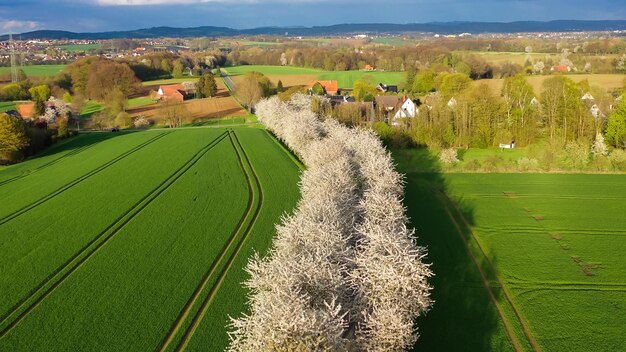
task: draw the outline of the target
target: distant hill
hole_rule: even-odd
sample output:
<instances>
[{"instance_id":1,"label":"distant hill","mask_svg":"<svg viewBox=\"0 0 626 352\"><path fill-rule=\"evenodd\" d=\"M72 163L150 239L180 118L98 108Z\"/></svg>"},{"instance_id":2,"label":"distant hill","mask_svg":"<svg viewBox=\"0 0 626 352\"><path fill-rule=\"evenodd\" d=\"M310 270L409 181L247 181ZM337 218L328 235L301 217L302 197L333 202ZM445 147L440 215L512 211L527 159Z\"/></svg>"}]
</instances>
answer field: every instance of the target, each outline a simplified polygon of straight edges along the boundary
<instances>
[{"instance_id":1,"label":"distant hill","mask_svg":"<svg viewBox=\"0 0 626 352\"><path fill-rule=\"evenodd\" d=\"M502 22L440 22L405 24L370 23L360 24L342 24L326 26L302 27L267 27L239 30L225 27L205 26L189 28L159 27L126 31L116 31L92 33L76 33L67 31L49 30L39 30L20 34L14 36L23 39L116 39L129 38L140 39L170 37L230 36L259 34L308 36L321 35L335 35L355 33L371 33L388 34L414 32L447 34L472 33L507 33L530 32L564 32L589 31L626 30L626 20L589 21L583 20L556 20L544 22L534 21ZM8 36L4 35L0 39L6 40Z\"/></svg>"}]
</instances>

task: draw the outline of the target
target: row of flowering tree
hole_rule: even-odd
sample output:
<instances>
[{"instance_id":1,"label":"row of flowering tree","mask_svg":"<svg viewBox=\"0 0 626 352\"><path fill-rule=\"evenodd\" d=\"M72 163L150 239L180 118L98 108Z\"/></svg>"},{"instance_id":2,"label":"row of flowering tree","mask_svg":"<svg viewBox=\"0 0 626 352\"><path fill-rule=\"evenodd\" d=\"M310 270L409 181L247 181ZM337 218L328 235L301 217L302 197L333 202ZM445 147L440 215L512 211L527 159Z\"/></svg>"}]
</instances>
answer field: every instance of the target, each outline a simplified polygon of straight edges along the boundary
<instances>
[{"instance_id":1,"label":"row of flowering tree","mask_svg":"<svg viewBox=\"0 0 626 352\"><path fill-rule=\"evenodd\" d=\"M391 157L373 132L363 129L348 128L331 119L321 119L311 111L311 99L303 95L296 95L287 104L274 97L256 105L258 118L281 140L300 156L307 167L300 180L301 199L292 215L285 217L277 228L277 235L267 256L263 258L256 256L250 260L247 269L251 276L246 284L251 290L248 302L251 313L232 320L230 351L290 350L375 351L401 351L413 345L418 335L414 324L415 318L426 312L432 303L429 295L431 288L426 280L433 275L428 265L423 262L427 250L415 244L413 230L407 227L408 220L402 203L403 179L394 169Z\"/></svg>"}]
</instances>

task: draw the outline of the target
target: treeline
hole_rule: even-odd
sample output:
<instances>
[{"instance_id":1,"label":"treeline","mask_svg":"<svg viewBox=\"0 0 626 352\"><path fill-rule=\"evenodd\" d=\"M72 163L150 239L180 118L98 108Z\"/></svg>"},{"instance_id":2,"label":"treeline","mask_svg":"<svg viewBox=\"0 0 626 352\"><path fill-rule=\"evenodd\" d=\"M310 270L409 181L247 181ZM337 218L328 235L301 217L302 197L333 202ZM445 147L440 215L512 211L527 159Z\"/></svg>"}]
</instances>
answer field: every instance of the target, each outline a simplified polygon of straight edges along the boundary
<instances>
[{"instance_id":1,"label":"treeline","mask_svg":"<svg viewBox=\"0 0 626 352\"><path fill-rule=\"evenodd\" d=\"M406 226L408 222L402 203L403 187L402 177L394 169L391 157L374 134L365 130L348 128L331 119L321 120L311 110L311 96L295 95L288 104L275 98L257 103L258 118L304 160L307 167L302 176L300 185L302 196L293 214L284 218L268 255L264 258L253 257L246 269L252 275L245 285L251 289L249 299L250 313L233 321L229 351L301 350L306 351L402 351L412 346L418 336L414 327L415 319L427 311L432 303L427 278L433 274L423 261L427 251L414 243L414 232Z\"/></svg>"},{"instance_id":2,"label":"treeline","mask_svg":"<svg viewBox=\"0 0 626 352\"><path fill-rule=\"evenodd\" d=\"M288 44L260 48L236 49L228 54L218 53L210 54L220 58L221 65L276 65L317 68L334 71L354 70L363 69L367 64L380 70L393 71L404 71L414 67L421 68L430 67L437 71L453 69L464 73L468 69L479 78L506 77L522 72L531 73L542 73L549 72L551 66L565 64L580 72L609 73L624 71L620 66L621 58L613 59L603 57L604 54L626 54L626 45L622 39L615 39L578 43L523 40L510 41L492 40L464 40L425 41L413 46L392 47L388 46L343 47L329 46L324 47ZM523 65L506 61L497 64L487 63L482 57L472 54L471 51L510 51L528 54ZM529 55L533 53L547 53L554 54L539 58ZM502 43L516 43L506 45Z\"/></svg>"}]
</instances>

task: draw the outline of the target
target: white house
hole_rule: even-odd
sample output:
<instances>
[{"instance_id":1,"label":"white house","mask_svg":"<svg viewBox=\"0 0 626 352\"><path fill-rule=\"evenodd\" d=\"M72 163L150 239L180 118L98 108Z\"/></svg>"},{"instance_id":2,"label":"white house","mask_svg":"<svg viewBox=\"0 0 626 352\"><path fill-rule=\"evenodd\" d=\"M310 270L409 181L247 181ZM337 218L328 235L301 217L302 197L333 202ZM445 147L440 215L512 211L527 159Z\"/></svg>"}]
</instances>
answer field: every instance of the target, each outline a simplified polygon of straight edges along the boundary
<instances>
[{"instance_id":1,"label":"white house","mask_svg":"<svg viewBox=\"0 0 626 352\"><path fill-rule=\"evenodd\" d=\"M409 98L405 96L401 101L401 105L400 106L397 110L395 115L394 116L394 120L400 118L412 118L416 116L417 108L414 102Z\"/></svg>"}]
</instances>

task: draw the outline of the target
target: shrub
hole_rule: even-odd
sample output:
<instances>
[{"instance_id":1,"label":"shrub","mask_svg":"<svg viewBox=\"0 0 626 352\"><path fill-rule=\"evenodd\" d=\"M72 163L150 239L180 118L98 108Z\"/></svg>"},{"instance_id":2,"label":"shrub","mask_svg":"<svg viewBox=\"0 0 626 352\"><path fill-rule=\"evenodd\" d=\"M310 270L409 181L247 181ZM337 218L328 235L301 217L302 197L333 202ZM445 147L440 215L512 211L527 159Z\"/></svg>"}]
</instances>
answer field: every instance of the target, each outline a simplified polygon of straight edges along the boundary
<instances>
[{"instance_id":1,"label":"shrub","mask_svg":"<svg viewBox=\"0 0 626 352\"><path fill-rule=\"evenodd\" d=\"M537 159L533 158L523 157L523 158L519 159L517 163L518 163L518 167L520 171L537 171L539 168L539 162Z\"/></svg>"},{"instance_id":2,"label":"shrub","mask_svg":"<svg viewBox=\"0 0 626 352\"><path fill-rule=\"evenodd\" d=\"M137 128L148 128L150 125L150 121L144 117L142 116L137 118L136 118L133 123L134 127Z\"/></svg>"},{"instance_id":3,"label":"shrub","mask_svg":"<svg viewBox=\"0 0 626 352\"><path fill-rule=\"evenodd\" d=\"M451 164L458 163L459 161L458 157L457 150L456 148L448 148L441 151L440 156L439 158L442 163L447 164Z\"/></svg>"},{"instance_id":4,"label":"shrub","mask_svg":"<svg viewBox=\"0 0 626 352\"><path fill-rule=\"evenodd\" d=\"M626 171L626 151L621 149L614 149L609 155L609 160L614 170L621 171Z\"/></svg>"},{"instance_id":5,"label":"shrub","mask_svg":"<svg viewBox=\"0 0 626 352\"><path fill-rule=\"evenodd\" d=\"M115 125L119 127L120 128L127 128L132 126L133 125L133 121L131 116L127 112L121 111L123 112L118 113L114 121Z\"/></svg>"},{"instance_id":6,"label":"shrub","mask_svg":"<svg viewBox=\"0 0 626 352\"><path fill-rule=\"evenodd\" d=\"M606 144L605 143L603 135L600 133L596 133L596 138L591 148L591 151L594 156L596 156L600 155L604 156L608 155L608 149Z\"/></svg>"},{"instance_id":7,"label":"shrub","mask_svg":"<svg viewBox=\"0 0 626 352\"><path fill-rule=\"evenodd\" d=\"M566 144L564 148L560 154L561 164L564 168L569 169L575 169L579 170L585 168L589 161L589 148L583 144L575 141L571 141Z\"/></svg>"}]
</instances>

